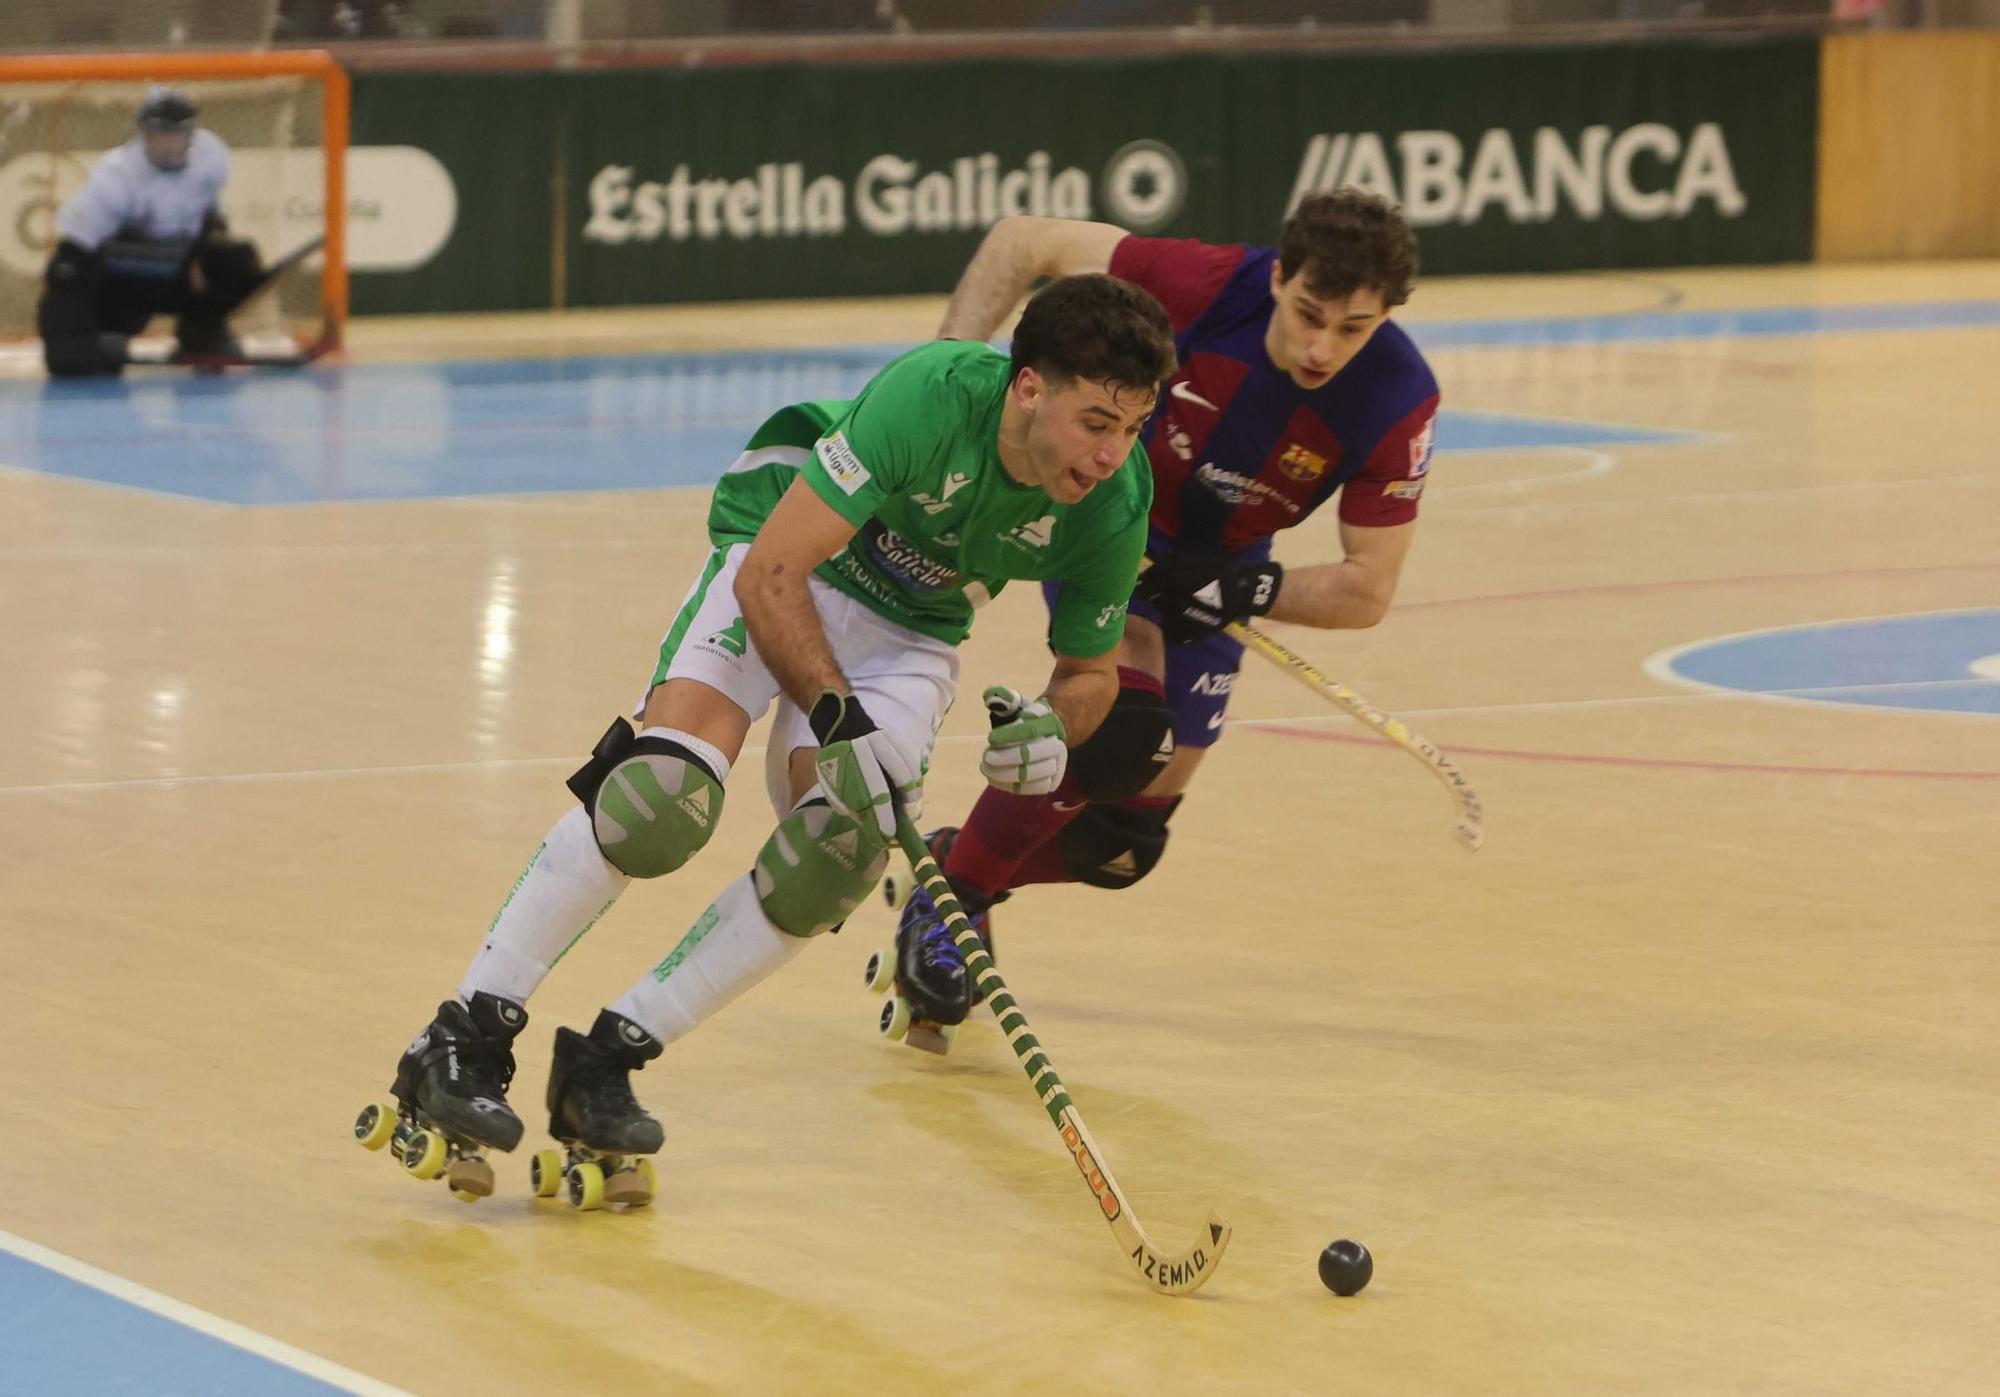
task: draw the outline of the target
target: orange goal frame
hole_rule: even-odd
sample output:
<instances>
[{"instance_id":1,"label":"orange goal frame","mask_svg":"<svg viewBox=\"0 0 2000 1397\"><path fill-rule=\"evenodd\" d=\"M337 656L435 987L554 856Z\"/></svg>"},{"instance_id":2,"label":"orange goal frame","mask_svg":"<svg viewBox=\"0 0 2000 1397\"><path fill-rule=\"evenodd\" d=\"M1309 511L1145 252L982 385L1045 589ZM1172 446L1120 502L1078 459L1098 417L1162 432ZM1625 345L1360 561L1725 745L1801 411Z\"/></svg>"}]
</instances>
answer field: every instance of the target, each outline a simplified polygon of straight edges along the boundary
<instances>
[{"instance_id":1,"label":"orange goal frame","mask_svg":"<svg viewBox=\"0 0 2000 1397\"><path fill-rule=\"evenodd\" d=\"M221 79L271 77L310 77L320 80L322 96L322 143L325 154L325 239L321 294L328 341L321 348L337 348L346 324L349 296L346 251L346 168L350 115L350 91L347 73L330 53L322 50L290 50L274 52L224 51L173 53L82 53L71 55L0 56L0 82L135 81L154 79Z\"/></svg>"}]
</instances>

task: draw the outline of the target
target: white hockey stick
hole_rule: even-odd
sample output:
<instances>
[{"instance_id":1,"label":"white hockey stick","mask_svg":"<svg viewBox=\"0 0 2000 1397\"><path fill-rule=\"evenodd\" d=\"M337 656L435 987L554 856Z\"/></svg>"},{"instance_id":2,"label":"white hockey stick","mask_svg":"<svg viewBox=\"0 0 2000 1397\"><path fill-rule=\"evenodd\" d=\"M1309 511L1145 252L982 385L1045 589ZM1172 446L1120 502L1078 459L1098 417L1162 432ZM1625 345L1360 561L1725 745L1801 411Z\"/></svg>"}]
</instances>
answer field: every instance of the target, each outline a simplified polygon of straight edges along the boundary
<instances>
[{"instance_id":1,"label":"white hockey stick","mask_svg":"<svg viewBox=\"0 0 2000 1397\"><path fill-rule=\"evenodd\" d=\"M1227 633L1268 659L1424 764L1450 793L1458 809L1454 835L1470 851L1477 851L1483 842L1483 808L1480 799L1457 767L1431 742L1410 730L1400 719L1383 712L1355 691L1321 672L1292 651L1246 623L1230 623Z\"/></svg>"}]
</instances>

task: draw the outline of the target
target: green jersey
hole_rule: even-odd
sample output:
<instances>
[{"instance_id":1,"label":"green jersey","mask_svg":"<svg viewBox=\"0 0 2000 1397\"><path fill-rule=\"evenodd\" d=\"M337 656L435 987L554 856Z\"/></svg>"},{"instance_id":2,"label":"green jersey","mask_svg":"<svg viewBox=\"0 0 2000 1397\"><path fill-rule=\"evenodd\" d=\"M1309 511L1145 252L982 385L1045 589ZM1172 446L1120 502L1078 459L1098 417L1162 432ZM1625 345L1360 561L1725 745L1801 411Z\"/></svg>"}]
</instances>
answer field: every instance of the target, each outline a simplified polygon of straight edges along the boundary
<instances>
[{"instance_id":1,"label":"green jersey","mask_svg":"<svg viewBox=\"0 0 2000 1397\"><path fill-rule=\"evenodd\" d=\"M1063 584L1052 615L1050 640L1057 653L1082 659L1103 655L1118 643L1146 540L1153 481L1144 449L1136 443L1123 465L1076 504L1063 504L1007 475L996 448L1001 414L1012 376L1009 358L984 344L935 340L892 360L852 401L808 402L781 409L761 426L746 448L810 447L804 463L770 462L726 474L715 489L708 522L712 541L722 545L750 540L798 476L857 531L843 550L816 570L824 581L908 629L957 645L969 632L973 611L1014 579L1059 579Z\"/></svg>"}]
</instances>

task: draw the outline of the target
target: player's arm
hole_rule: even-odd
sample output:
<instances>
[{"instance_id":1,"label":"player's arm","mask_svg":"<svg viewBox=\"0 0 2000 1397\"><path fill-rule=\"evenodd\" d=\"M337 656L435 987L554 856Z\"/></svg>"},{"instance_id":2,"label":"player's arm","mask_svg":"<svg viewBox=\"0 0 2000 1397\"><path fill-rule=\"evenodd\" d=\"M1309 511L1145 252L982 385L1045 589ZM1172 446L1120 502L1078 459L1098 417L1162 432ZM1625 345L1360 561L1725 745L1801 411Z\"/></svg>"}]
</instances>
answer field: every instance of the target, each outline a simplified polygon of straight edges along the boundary
<instances>
[{"instance_id":1,"label":"player's arm","mask_svg":"<svg viewBox=\"0 0 2000 1397\"><path fill-rule=\"evenodd\" d=\"M1088 659L1058 654L1043 699L1062 721L1067 741L1073 747L1088 739L1107 714L1119 690L1114 651Z\"/></svg>"},{"instance_id":2,"label":"player's arm","mask_svg":"<svg viewBox=\"0 0 2000 1397\"><path fill-rule=\"evenodd\" d=\"M58 210L57 225L59 239L84 252L95 253L125 225L130 200L128 191L111 156L107 155L96 163L82 188Z\"/></svg>"},{"instance_id":3,"label":"player's arm","mask_svg":"<svg viewBox=\"0 0 2000 1397\"><path fill-rule=\"evenodd\" d=\"M921 759L899 748L865 712L835 660L808 586L812 570L840 550L857 531L815 492L805 478L795 480L757 533L740 568L734 591L757 651L786 694L804 710L820 747L816 760L820 789L834 807L887 842L895 838L899 810L920 810Z\"/></svg>"},{"instance_id":4,"label":"player's arm","mask_svg":"<svg viewBox=\"0 0 2000 1397\"><path fill-rule=\"evenodd\" d=\"M1058 653L1048 686L1039 698L1028 700L1011 688L994 685L983 694L993 724L980 765L990 785L1017 795L1043 795L1057 790L1067 769L1070 751L1099 727L1112 705L1119 687L1113 651L1086 659Z\"/></svg>"},{"instance_id":5,"label":"player's arm","mask_svg":"<svg viewBox=\"0 0 2000 1397\"><path fill-rule=\"evenodd\" d=\"M787 696L809 713L822 692L851 693L850 684L836 662L808 586L813 569L840 551L858 530L831 507L802 478L794 481L757 533L738 572L734 591L757 651Z\"/></svg>"},{"instance_id":6,"label":"player's arm","mask_svg":"<svg viewBox=\"0 0 2000 1397\"><path fill-rule=\"evenodd\" d=\"M1339 563L1285 569L1270 616L1276 620L1323 628L1368 628L1380 623L1390 608L1415 531L1415 521L1393 526L1361 526L1342 521L1339 530L1346 557Z\"/></svg>"},{"instance_id":7,"label":"player's arm","mask_svg":"<svg viewBox=\"0 0 2000 1397\"><path fill-rule=\"evenodd\" d=\"M1127 230L1111 224L1015 214L995 222L956 285L937 337L988 341L1038 279L1108 271L1115 248L1127 235Z\"/></svg>"}]
</instances>

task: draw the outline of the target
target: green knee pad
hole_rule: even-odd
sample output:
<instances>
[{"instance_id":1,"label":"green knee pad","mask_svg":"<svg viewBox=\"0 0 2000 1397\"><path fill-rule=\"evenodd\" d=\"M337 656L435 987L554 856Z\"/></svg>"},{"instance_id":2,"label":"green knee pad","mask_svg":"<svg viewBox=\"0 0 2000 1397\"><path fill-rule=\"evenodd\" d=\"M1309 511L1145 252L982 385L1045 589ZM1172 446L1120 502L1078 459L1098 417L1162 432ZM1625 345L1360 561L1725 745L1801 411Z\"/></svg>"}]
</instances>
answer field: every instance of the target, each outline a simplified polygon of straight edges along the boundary
<instances>
[{"instance_id":1,"label":"green knee pad","mask_svg":"<svg viewBox=\"0 0 2000 1397\"><path fill-rule=\"evenodd\" d=\"M753 873L756 894L766 916L783 931L802 938L817 935L842 923L879 882L887 867L888 849L853 821L825 804L813 803L797 810L779 824L759 853Z\"/></svg>"},{"instance_id":2,"label":"green knee pad","mask_svg":"<svg viewBox=\"0 0 2000 1397\"><path fill-rule=\"evenodd\" d=\"M676 871L706 845L721 814L725 791L699 762L668 752L642 751L613 766L590 802L594 834L607 861L631 878L653 878Z\"/></svg>"}]
</instances>

